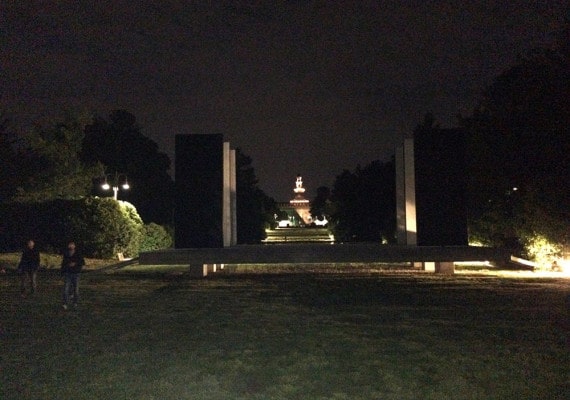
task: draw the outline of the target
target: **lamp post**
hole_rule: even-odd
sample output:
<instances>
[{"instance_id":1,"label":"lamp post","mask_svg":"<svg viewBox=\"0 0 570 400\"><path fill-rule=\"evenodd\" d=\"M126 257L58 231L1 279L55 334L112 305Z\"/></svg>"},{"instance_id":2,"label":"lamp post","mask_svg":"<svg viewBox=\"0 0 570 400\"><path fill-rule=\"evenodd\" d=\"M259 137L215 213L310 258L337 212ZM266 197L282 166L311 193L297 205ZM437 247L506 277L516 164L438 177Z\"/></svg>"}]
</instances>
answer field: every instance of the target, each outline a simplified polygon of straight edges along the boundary
<instances>
[{"instance_id":1,"label":"lamp post","mask_svg":"<svg viewBox=\"0 0 570 400\"><path fill-rule=\"evenodd\" d=\"M113 180L109 184L108 177L112 174L106 174L104 183L101 186L103 190L109 190L111 187L113 191L113 196L114 200L118 200L119 185L123 190L128 190L130 187L127 178L126 174L120 174L115 172Z\"/></svg>"}]
</instances>

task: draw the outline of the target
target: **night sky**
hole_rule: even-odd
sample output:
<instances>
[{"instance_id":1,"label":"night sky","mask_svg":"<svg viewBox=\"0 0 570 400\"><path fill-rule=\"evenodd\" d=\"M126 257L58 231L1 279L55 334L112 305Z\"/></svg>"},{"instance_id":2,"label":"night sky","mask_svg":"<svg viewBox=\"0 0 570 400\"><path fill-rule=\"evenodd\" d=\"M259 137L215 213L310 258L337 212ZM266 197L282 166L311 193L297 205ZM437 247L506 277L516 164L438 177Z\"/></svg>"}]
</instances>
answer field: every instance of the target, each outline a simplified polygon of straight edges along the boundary
<instances>
[{"instance_id":1,"label":"night sky","mask_svg":"<svg viewBox=\"0 0 570 400\"><path fill-rule=\"evenodd\" d=\"M531 48L550 44L565 15L566 1L378 1L266 1L198 2L175 0L147 1L118 0L108 1L5 1L0 4L0 110L12 117L16 127L22 129L32 122L59 115L65 110L90 110L107 117L110 110L124 109L135 115L144 135L152 138L174 163L174 134L223 133L226 139L252 157L261 189L279 201L292 199L296 173L302 174L309 199L315 196L317 186L332 186L336 174L377 159L388 160L396 143L411 132L429 110L444 127L452 126L458 113L468 114L492 79L515 62L517 55Z\"/></svg>"}]
</instances>

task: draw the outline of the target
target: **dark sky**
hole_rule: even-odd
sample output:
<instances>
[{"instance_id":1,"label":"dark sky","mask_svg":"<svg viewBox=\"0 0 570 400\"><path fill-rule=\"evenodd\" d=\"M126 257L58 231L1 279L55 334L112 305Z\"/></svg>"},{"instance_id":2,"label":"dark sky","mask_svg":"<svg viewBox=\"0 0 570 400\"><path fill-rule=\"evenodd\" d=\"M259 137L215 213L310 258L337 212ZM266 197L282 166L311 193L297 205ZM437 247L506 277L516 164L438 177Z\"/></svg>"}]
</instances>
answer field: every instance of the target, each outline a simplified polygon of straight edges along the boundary
<instances>
[{"instance_id":1,"label":"dark sky","mask_svg":"<svg viewBox=\"0 0 570 400\"><path fill-rule=\"evenodd\" d=\"M265 1L194 2L178 0L143 1L121 0L25 1L7 0L0 4L0 110L13 116L16 126L24 126L31 121L61 114L63 110L92 110L106 117L112 109L125 109L135 115L144 135L156 141L174 162L174 134L223 133L226 139L252 157L261 188L278 201L292 198L296 173L302 173L309 198L314 197L317 186L330 185L343 169L352 169L376 159L388 160L401 136L410 133L429 110L444 127L453 125L457 113L469 114L483 89L523 51L551 42L564 17L566 1L492 1Z\"/></svg>"}]
</instances>

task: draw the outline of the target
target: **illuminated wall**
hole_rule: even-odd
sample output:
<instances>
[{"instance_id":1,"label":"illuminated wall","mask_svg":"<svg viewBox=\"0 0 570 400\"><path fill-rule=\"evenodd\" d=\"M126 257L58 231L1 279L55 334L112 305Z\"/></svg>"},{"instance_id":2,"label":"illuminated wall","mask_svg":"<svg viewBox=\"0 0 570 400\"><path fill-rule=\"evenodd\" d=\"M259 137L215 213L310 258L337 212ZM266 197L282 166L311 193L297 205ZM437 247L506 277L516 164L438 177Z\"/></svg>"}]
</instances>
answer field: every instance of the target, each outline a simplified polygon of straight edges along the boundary
<instances>
[{"instance_id":1,"label":"illuminated wall","mask_svg":"<svg viewBox=\"0 0 570 400\"><path fill-rule=\"evenodd\" d=\"M397 227L397 243L404 245L417 245L417 239L416 203L415 194L414 140L409 138L404 140L403 144L397 147L395 159L396 163L396 183Z\"/></svg>"}]
</instances>

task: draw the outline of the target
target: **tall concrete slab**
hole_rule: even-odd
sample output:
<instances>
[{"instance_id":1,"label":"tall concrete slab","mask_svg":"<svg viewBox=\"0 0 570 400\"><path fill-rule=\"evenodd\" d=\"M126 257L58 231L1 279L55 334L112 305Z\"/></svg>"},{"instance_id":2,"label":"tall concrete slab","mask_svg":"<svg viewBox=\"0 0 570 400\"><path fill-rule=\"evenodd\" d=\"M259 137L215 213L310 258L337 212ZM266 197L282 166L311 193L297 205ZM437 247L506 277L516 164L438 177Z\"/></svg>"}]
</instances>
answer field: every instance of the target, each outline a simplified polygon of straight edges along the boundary
<instances>
[{"instance_id":1,"label":"tall concrete slab","mask_svg":"<svg viewBox=\"0 0 570 400\"><path fill-rule=\"evenodd\" d=\"M175 135L175 186L176 190L175 203L175 248L212 248L223 247L224 187L224 149L223 134L194 134L190 135Z\"/></svg>"},{"instance_id":2,"label":"tall concrete slab","mask_svg":"<svg viewBox=\"0 0 570 400\"><path fill-rule=\"evenodd\" d=\"M222 223L223 231L223 247L227 247L231 245L232 235L231 197L231 175L232 171L231 164L231 159L230 142L224 142L223 145L223 213Z\"/></svg>"},{"instance_id":3,"label":"tall concrete slab","mask_svg":"<svg viewBox=\"0 0 570 400\"><path fill-rule=\"evenodd\" d=\"M235 243L236 229L234 222L236 197L235 192L235 153L230 147L230 143L223 140L223 134L193 134L191 135L176 135L175 164L175 185L176 189L175 212L175 248L212 248L227 247Z\"/></svg>"},{"instance_id":4,"label":"tall concrete slab","mask_svg":"<svg viewBox=\"0 0 570 400\"><path fill-rule=\"evenodd\" d=\"M404 160L404 145L396 146L395 153L395 169L396 175L395 179L396 183L396 234L397 244L402 245L406 245L406 221L405 198Z\"/></svg>"},{"instance_id":5,"label":"tall concrete slab","mask_svg":"<svg viewBox=\"0 0 570 400\"><path fill-rule=\"evenodd\" d=\"M458 129L425 128L417 130L413 139L405 139L402 145L397 147L396 153L397 244L427 246L464 246L468 244L467 229L466 194L465 141L464 132Z\"/></svg>"},{"instance_id":6,"label":"tall concrete slab","mask_svg":"<svg viewBox=\"0 0 570 400\"><path fill-rule=\"evenodd\" d=\"M397 243L401 245L417 245L416 203L415 192L415 174L414 151L414 141L411 139L405 139L402 145L397 147L395 156L396 168L396 174L397 234Z\"/></svg>"},{"instance_id":7,"label":"tall concrete slab","mask_svg":"<svg viewBox=\"0 0 570 400\"><path fill-rule=\"evenodd\" d=\"M415 156L414 139L404 139L404 164L405 198L406 220L406 245L417 245L417 231L416 208L416 192L415 169Z\"/></svg>"},{"instance_id":8,"label":"tall concrete slab","mask_svg":"<svg viewBox=\"0 0 570 400\"><path fill-rule=\"evenodd\" d=\"M236 190L237 186L236 175L237 174L236 167L236 151L232 149L230 152L230 187L231 227L231 236L230 245L233 246L237 244L237 194Z\"/></svg>"},{"instance_id":9,"label":"tall concrete slab","mask_svg":"<svg viewBox=\"0 0 570 400\"><path fill-rule=\"evenodd\" d=\"M466 173L465 160L467 156L465 146L465 133L460 129L425 128L416 131L414 138L415 184L417 219L418 245L423 246L463 246L468 245L466 199Z\"/></svg>"}]
</instances>

